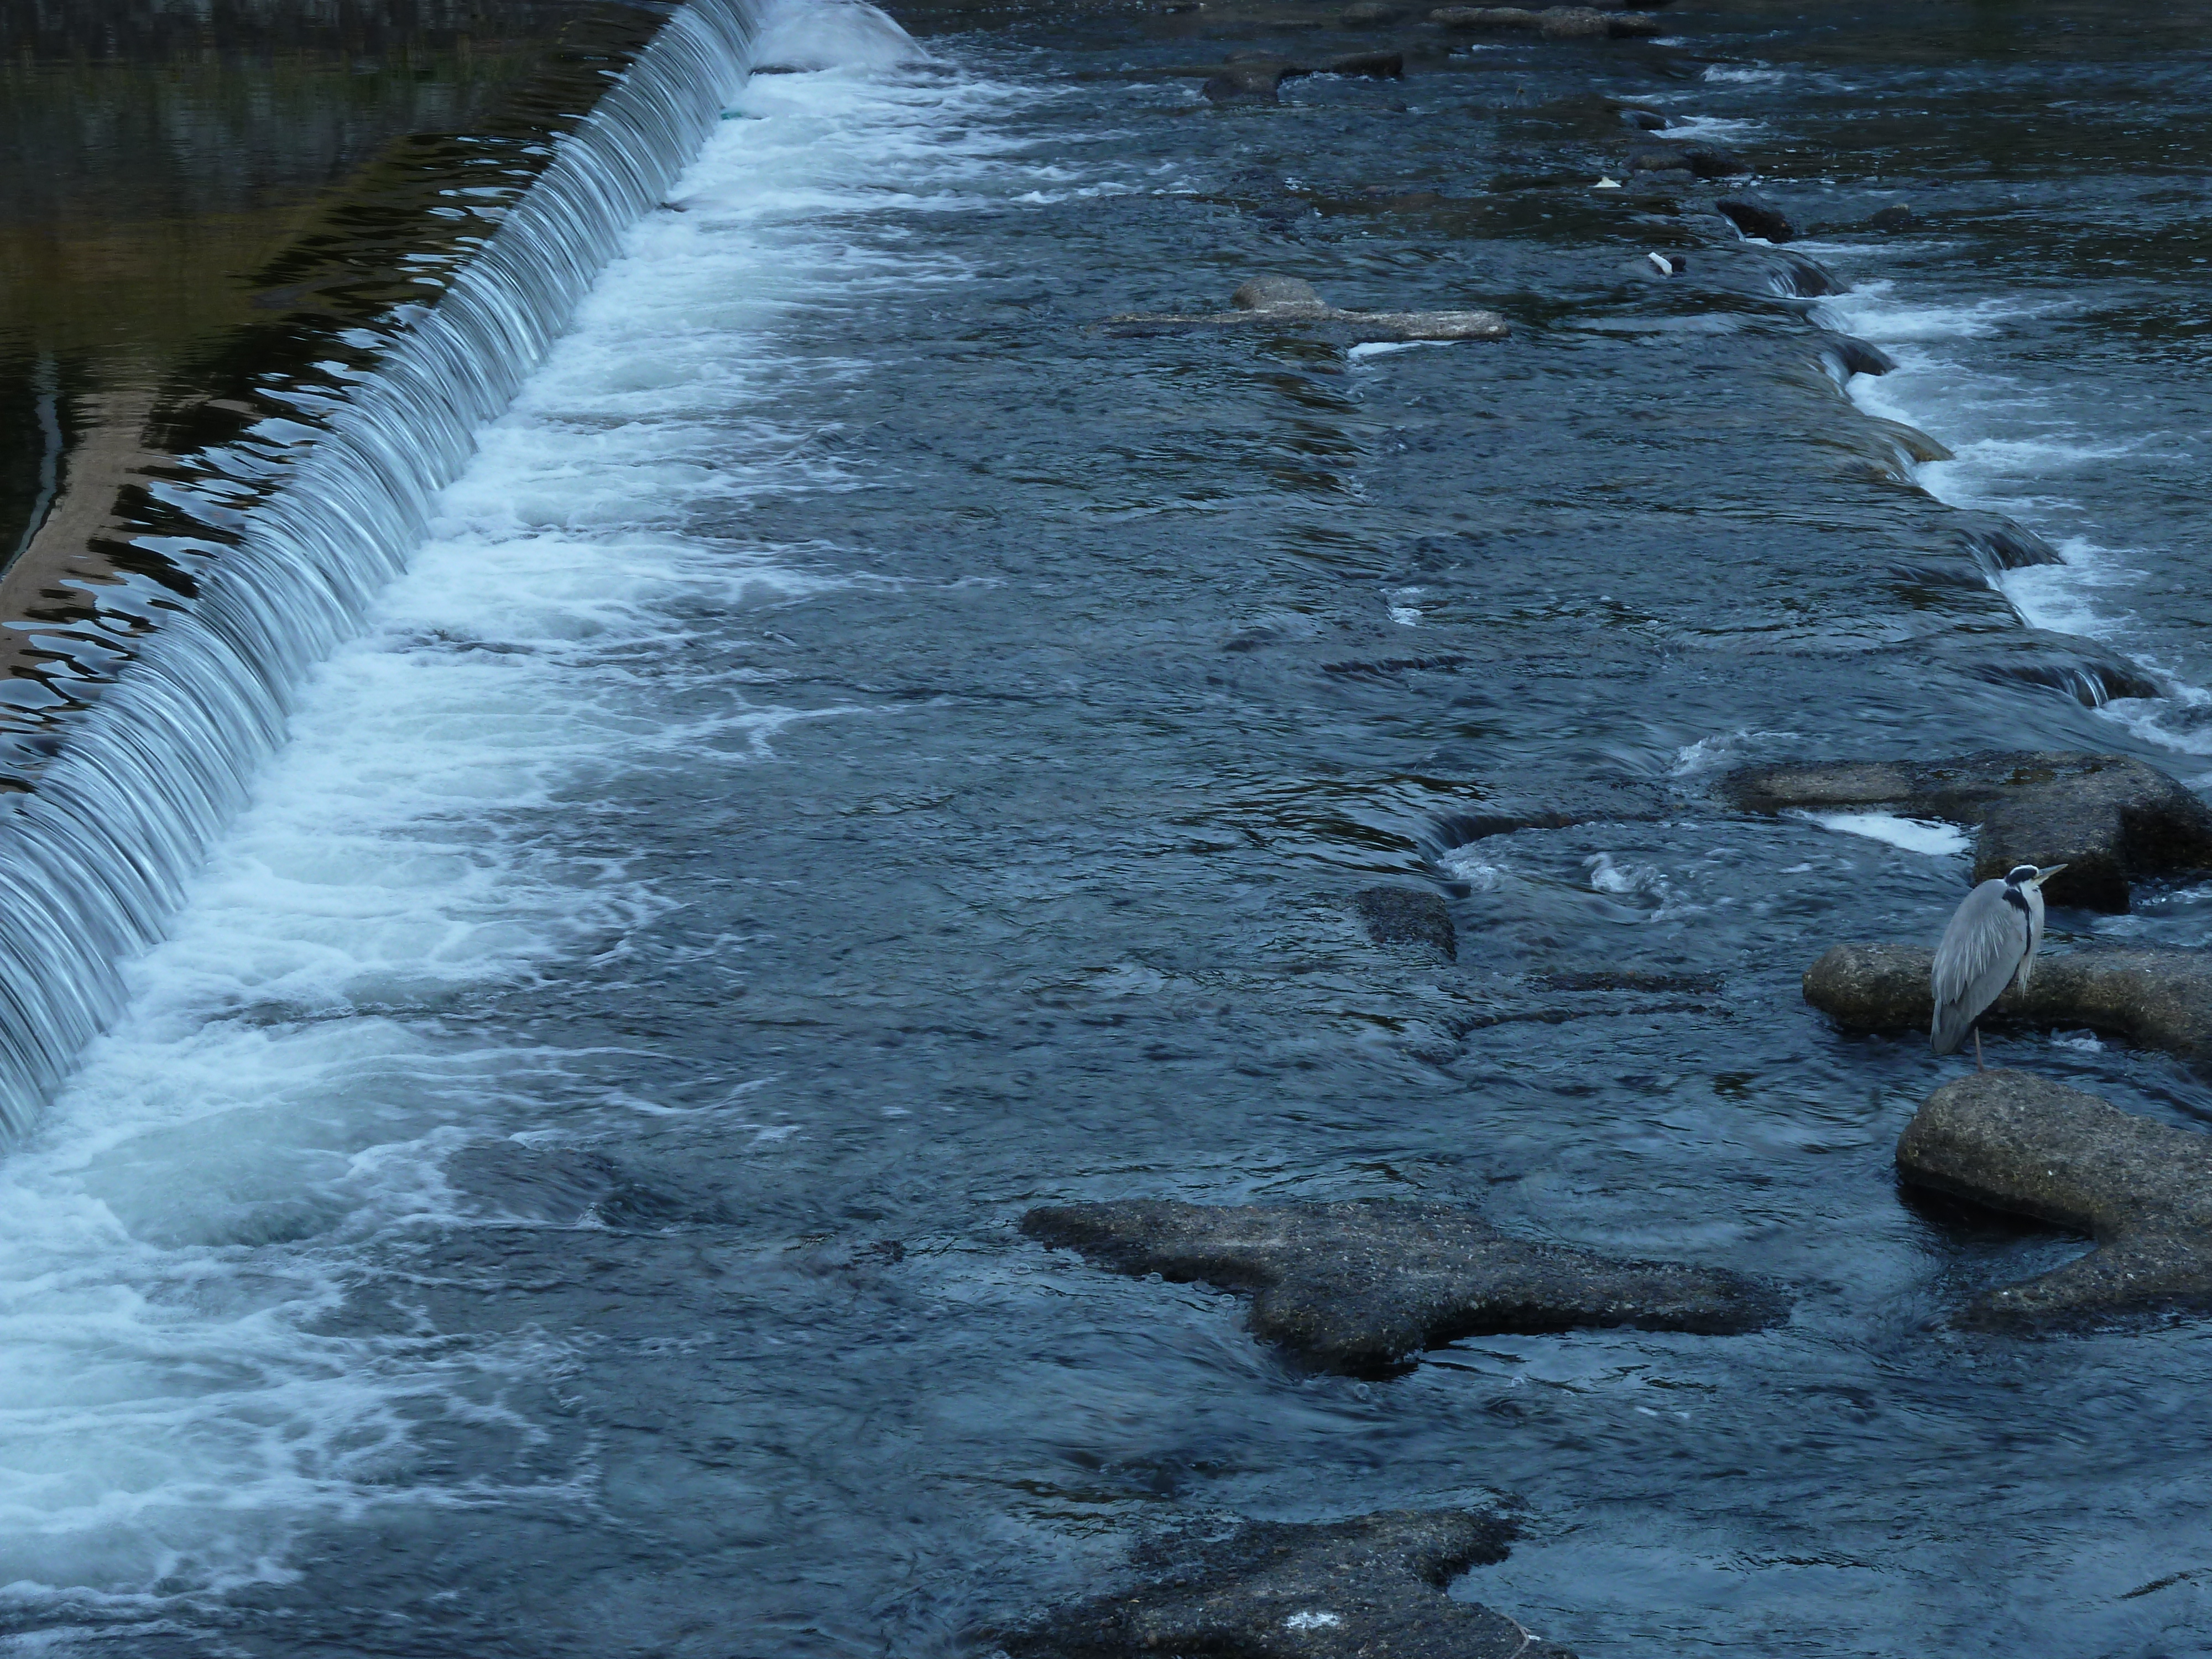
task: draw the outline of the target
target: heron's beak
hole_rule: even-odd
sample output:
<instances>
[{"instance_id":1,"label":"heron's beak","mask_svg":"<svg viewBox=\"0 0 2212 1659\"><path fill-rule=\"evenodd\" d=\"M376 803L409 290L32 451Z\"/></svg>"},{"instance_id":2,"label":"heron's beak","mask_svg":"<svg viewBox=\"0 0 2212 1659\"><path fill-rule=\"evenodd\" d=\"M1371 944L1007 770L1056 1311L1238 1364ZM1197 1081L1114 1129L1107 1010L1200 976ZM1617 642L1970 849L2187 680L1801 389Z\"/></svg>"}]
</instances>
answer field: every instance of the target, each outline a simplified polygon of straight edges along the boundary
<instances>
[{"instance_id":1,"label":"heron's beak","mask_svg":"<svg viewBox=\"0 0 2212 1659\"><path fill-rule=\"evenodd\" d=\"M2069 866L2063 864L2058 866L2038 868L2033 884L2039 889L2047 880L2063 872Z\"/></svg>"}]
</instances>

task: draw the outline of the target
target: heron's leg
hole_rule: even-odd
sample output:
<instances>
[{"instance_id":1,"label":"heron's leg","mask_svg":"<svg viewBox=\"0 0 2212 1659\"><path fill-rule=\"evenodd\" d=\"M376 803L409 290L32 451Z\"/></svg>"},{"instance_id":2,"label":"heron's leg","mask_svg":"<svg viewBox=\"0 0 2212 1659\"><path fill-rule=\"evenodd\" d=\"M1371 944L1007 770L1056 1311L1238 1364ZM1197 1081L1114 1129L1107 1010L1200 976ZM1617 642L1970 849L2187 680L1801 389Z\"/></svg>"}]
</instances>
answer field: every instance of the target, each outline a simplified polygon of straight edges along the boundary
<instances>
[{"instance_id":1,"label":"heron's leg","mask_svg":"<svg viewBox=\"0 0 2212 1659\"><path fill-rule=\"evenodd\" d=\"M1977 1066L1978 1072L1985 1069L1984 1066L1980 1037L1978 1023L1973 1028Z\"/></svg>"}]
</instances>

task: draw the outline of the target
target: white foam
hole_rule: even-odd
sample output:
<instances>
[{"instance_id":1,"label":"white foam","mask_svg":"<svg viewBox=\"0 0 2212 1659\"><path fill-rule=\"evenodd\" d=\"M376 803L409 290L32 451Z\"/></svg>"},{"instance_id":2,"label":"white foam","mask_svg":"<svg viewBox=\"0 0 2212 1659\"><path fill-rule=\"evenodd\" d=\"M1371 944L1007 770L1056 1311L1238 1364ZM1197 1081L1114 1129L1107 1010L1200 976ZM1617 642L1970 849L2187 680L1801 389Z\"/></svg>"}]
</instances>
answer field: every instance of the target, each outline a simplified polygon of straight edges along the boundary
<instances>
[{"instance_id":1,"label":"white foam","mask_svg":"<svg viewBox=\"0 0 2212 1659\"><path fill-rule=\"evenodd\" d=\"M1346 353L1347 358L1356 361L1427 347L1447 346L1455 343L1448 341L1406 341L1402 342L1376 342L1358 343L1349 348Z\"/></svg>"},{"instance_id":2,"label":"white foam","mask_svg":"<svg viewBox=\"0 0 2212 1659\"><path fill-rule=\"evenodd\" d=\"M1911 818L1881 812L1825 812L1793 811L1787 815L1804 818L1826 830L1868 837L1905 850L1931 856L1948 857L1965 853L1971 848L1971 837L1958 826L1939 821Z\"/></svg>"},{"instance_id":3,"label":"white foam","mask_svg":"<svg viewBox=\"0 0 2212 1659\"><path fill-rule=\"evenodd\" d=\"M886 69L927 60L929 55L891 17L865 0L785 0L766 12L754 43L756 63L810 72L836 69Z\"/></svg>"},{"instance_id":4,"label":"white foam","mask_svg":"<svg viewBox=\"0 0 2212 1659\"><path fill-rule=\"evenodd\" d=\"M1679 118L1670 117L1667 126L1658 136L1665 139L1741 139L1766 131L1766 124L1759 120L1705 116L1686 116Z\"/></svg>"},{"instance_id":5,"label":"white foam","mask_svg":"<svg viewBox=\"0 0 2212 1659\"><path fill-rule=\"evenodd\" d=\"M690 528L696 514L771 493L845 490L862 482L780 418L769 395L779 374L856 380L868 365L783 345L787 319L870 313L888 294L963 277L868 226L904 205L1012 198L1037 180L983 122L1017 94L983 83L849 67L757 80L676 192L690 210L649 219L441 505L434 538L301 695L290 734L159 947L131 969L131 1009L90 1051L38 1139L0 1164L0 1537L14 1604L124 1599L143 1613L247 1579L283 1580L300 1529L396 1504L545 1504L566 1511L589 1499L589 1462L520 1454L544 1436L509 1403L514 1388L562 1364L568 1339L533 1330L454 1337L418 1314L362 1336L332 1315L425 1228L517 1224L474 1210L446 1182L454 1153L487 1138L537 1145L674 1109L596 1081L585 1054L498 1045L444 1010L610 959L667 903L605 834L655 772L719 773L737 790L797 720L872 719L864 705L780 707L774 675L698 667L670 642L835 588L812 549L733 544ZM794 1134L769 1079L732 1075L720 1103L770 1151ZM456 1475L423 1462L425 1444L462 1421L483 1449ZM823 53L849 63L853 15Z\"/></svg>"},{"instance_id":6,"label":"white foam","mask_svg":"<svg viewBox=\"0 0 2212 1659\"><path fill-rule=\"evenodd\" d=\"M1678 748L1671 776L1690 778L1736 763L1747 749L1768 741L1779 743L1795 739L1800 735L1793 732L1741 728L1734 732L1711 736Z\"/></svg>"},{"instance_id":7,"label":"white foam","mask_svg":"<svg viewBox=\"0 0 2212 1659\"><path fill-rule=\"evenodd\" d=\"M2079 306L2074 300L1990 299L1964 306L1911 307L1895 301L1893 283L1878 282L1822 302L1814 314L1823 325L1892 345L1897 367L1885 376L1853 375L1845 388L1853 403L1869 415L1918 427L1951 449L1951 458L1913 466L1914 481L1949 506L2008 514L2044 535L2061 554L2061 564L2020 567L2002 573L1994 582L2028 626L2110 642L2131 653L2165 682L2166 701L2122 700L2100 706L2099 713L2154 743L2184 753L2212 753L2212 733L2165 720L2173 708L2212 701L2212 691L2191 684L2130 643L2131 611L2114 596L2140 588L2145 577L2127 550L2102 548L2081 529L2084 509L2064 489L2069 476L2087 476L2130 458L2168 459L2155 447L2166 434L2118 434L2088 425L2094 410L2063 386L2031 388L1979 367L1971 349L1948 352L1942 343L1991 337L2019 320L2062 315Z\"/></svg>"}]
</instances>

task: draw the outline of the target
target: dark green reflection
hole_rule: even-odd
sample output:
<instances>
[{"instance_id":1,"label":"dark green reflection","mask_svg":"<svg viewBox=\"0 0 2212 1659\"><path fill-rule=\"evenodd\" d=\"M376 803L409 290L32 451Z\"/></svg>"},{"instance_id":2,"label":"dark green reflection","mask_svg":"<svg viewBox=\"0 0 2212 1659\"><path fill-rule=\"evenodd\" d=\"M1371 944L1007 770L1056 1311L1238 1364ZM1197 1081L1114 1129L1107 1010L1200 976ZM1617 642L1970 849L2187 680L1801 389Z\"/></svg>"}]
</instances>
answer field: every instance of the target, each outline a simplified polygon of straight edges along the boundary
<instances>
[{"instance_id":1,"label":"dark green reflection","mask_svg":"<svg viewBox=\"0 0 2212 1659\"><path fill-rule=\"evenodd\" d=\"M12 0L0 13L0 559L11 559L76 477L131 465L157 386L258 312L249 276L315 225L325 192L404 134L466 131L539 66L562 24L599 7L586 0L344 0L308 7L295 0Z\"/></svg>"}]
</instances>

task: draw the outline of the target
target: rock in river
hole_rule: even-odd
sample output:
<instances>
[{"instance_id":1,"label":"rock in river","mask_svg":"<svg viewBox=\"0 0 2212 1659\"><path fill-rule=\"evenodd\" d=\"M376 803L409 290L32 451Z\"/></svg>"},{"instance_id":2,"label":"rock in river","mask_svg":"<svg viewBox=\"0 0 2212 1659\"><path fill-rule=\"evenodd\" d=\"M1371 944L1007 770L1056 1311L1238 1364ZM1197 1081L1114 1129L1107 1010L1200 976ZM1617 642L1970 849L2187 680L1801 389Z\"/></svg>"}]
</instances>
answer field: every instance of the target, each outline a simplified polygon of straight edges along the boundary
<instances>
[{"instance_id":1,"label":"rock in river","mask_svg":"<svg viewBox=\"0 0 2212 1659\"><path fill-rule=\"evenodd\" d=\"M1732 1334L1769 1327L1788 1317L1789 1298L1770 1285L1724 1270L1606 1258L1578 1249L1507 1238L1467 1206L1381 1200L1224 1208L1165 1200L1128 1200L1033 1208L1020 1224L1027 1235L1133 1275L1157 1273L1175 1282L1199 1280L1254 1294L1249 1324L1255 1335L1319 1369L1370 1376L1401 1368L1420 1352L1471 1334L1621 1327Z\"/></svg>"},{"instance_id":2,"label":"rock in river","mask_svg":"<svg viewBox=\"0 0 2212 1659\"><path fill-rule=\"evenodd\" d=\"M1510 1522L1492 1515L1437 1510L1389 1511L1323 1523L1247 1522L1220 1539L1176 1537L1140 1547L1133 1562L1145 1579L1133 1587L1061 1609L1030 1628L984 1634L1014 1659L1175 1659L1175 1656L1235 1656L1237 1659L1574 1659L1570 1650L1534 1637L1517 1622L1482 1605L1449 1597L1446 1587L1463 1569L1504 1560L1515 1530Z\"/></svg>"},{"instance_id":3,"label":"rock in river","mask_svg":"<svg viewBox=\"0 0 2212 1659\"><path fill-rule=\"evenodd\" d=\"M1998 1069L1960 1079L1933 1093L1900 1139L1896 1158L1905 1182L2085 1232L2099 1243L2090 1254L2039 1279L1990 1291L1973 1304L1968 1320L1984 1324L2073 1325L2163 1310L2212 1309L2212 1138L2121 1111L2094 1096L2025 1072Z\"/></svg>"},{"instance_id":4,"label":"rock in river","mask_svg":"<svg viewBox=\"0 0 2212 1659\"><path fill-rule=\"evenodd\" d=\"M1231 303L1237 309L1245 311L1273 311L1285 310L1326 312L1329 307L1312 283L1299 278L1272 275L1249 278L1232 293Z\"/></svg>"},{"instance_id":5,"label":"rock in river","mask_svg":"<svg viewBox=\"0 0 2212 1659\"><path fill-rule=\"evenodd\" d=\"M1200 87L1201 94L1211 102L1251 102L1274 103L1279 101L1279 83L1285 78L1306 72L1288 60L1269 56L1255 56L1225 63L1210 75Z\"/></svg>"},{"instance_id":6,"label":"rock in river","mask_svg":"<svg viewBox=\"0 0 2212 1659\"><path fill-rule=\"evenodd\" d=\"M1730 151L1716 145L1666 141L1650 141L1635 145L1627 155L1626 166L1631 173L1687 172L1696 179L1716 179L1745 175L1753 171L1750 164Z\"/></svg>"},{"instance_id":7,"label":"rock in river","mask_svg":"<svg viewBox=\"0 0 2212 1659\"><path fill-rule=\"evenodd\" d=\"M1456 960L1455 927L1449 908L1441 896L1431 891L1394 886L1382 886L1364 890L1353 896L1352 903L1373 942L1383 945L1407 945L1433 952L1448 960Z\"/></svg>"},{"instance_id":8,"label":"rock in river","mask_svg":"<svg viewBox=\"0 0 2212 1659\"><path fill-rule=\"evenodd\" d=\"M1736 770L1723 780L1719 793L1733 805L1753 811L1892 810L1908 817L1936 818L1977 828L1973 879L1984 880L2021 863L2069 866L2045 888L2051 902L2120 913L2129 908L2130 878L2212 868L2212 809L2172 776L2133 757L2069 751L1985 751L1926 764L1902 762L1848 762L1757 767Z\"/></svg>"},{"instance_id":9,"label":"rock in river","mask_svg":"<svg viewBox=\"0 0 2212 1659\"><path fill-rule=\"evenodd\" d=\"M1792 223L1778 208L1756 196L1736 196L1722 198L1715 204L1718 211L1747 237L1759 237L1777 244L1794 240L1797 234Z\"/></svg>"},{"instance_id":10,"label":"rock in river","mask_svg":"<svg viewBox=\"0 0 2212 1659\"><path fill-rule=\"evenodd\" d=\"M2027 991L2008 990L1983 1018L1985 1028L2015 1023L2050 1028L2088 1027L2198 1063L2212 1061L2212 952L2166 946L2096 947L2064 954L2039 954ZM1932 1017L1932 948L1906 945L1851 943L1832 946L1803 976L1805 1000L1846 1027L1864 1030L1927 1030Z\"/></svg>"}]
</instances>

